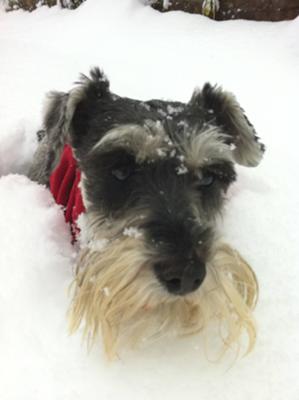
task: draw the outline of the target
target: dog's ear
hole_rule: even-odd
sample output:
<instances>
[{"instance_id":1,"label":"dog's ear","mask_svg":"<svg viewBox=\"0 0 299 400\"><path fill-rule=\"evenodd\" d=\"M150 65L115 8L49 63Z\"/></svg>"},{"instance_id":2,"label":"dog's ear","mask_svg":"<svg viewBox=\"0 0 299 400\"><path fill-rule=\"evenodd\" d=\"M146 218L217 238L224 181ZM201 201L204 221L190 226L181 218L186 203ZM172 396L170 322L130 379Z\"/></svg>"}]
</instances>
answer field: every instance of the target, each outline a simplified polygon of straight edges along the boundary
<instances>
[{"instance_id":1,"label":"dog's ear","mask_svg":"<svg viewBox=\"0 0 299 400\"><path fill-rule=\"evenodd\" d=\"M259 165L266 147L260 141L253 126L245 115L244 111L233 94L222 90L220 87L212 86L207 82L201 91L195 91L190 102L191 106L199 107L204 113L211 124L215 124L220 127L224 134L228 135L234 147L233 152L234 160L239 164L246 166L253 167Z\"/></svg>"},{"instance_id":2,"label":"dog's ear","mask_svg":"<svg viewBox=\"0 0 299 400\"><path fill-rule=\"evenodd\" d=\"M109 88L109 82L103 72L98 68L93 68L90 72L90 78L82 74L79 81L75 83L78 85L69 94L69 102L68 100L69 109L72 113L72 118L69 129L71 138L71 143L76 149L84 139L84 135L88 131L89 125L93 117L97 115L99 108L102 109L107 100L110 100L111 94Z\"/></svg>"},{"instance_id":3,"label":"dog's ear","mask_svg":"<svg viewBox=\"0 0 299 400\"><path fill-rule=\"evenodd\" d=\"M88 129L90 120L96 109L98 102L102 101L110 95L109 86L109 82L104 74L97 68L93 68L90 72L90 76L81 75L79 80L74 88L69 93L57 92L50 92L48 95L48 100L44 117L44 125L47 132L52 132L60 138L61 142L69 141L75 148L80 143Z\"/></svg>"}]
</instances>

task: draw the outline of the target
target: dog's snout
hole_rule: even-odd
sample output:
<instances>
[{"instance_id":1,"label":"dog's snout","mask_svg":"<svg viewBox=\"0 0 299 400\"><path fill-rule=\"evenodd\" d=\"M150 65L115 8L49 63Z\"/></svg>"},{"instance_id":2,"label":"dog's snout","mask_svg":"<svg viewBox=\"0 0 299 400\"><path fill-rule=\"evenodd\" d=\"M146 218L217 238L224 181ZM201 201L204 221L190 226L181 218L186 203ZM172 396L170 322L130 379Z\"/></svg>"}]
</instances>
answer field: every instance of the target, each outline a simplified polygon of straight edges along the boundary
<instances>
[{"instance_id":1,"label":"dog's snout","mask_svg":"<svg viewBox=\"0 0 299 400\"><path fill-rule=\"evenodd\" d=\"M198 259L196 260L190 260L184 263L170 262L160 262L155 264L154 267L155 272L159 280L166 288L170 293L177 295L185 295L194 291L199 288L203 281L206 275L206 270L205 263Z\"/></svg>"}]
</instances>

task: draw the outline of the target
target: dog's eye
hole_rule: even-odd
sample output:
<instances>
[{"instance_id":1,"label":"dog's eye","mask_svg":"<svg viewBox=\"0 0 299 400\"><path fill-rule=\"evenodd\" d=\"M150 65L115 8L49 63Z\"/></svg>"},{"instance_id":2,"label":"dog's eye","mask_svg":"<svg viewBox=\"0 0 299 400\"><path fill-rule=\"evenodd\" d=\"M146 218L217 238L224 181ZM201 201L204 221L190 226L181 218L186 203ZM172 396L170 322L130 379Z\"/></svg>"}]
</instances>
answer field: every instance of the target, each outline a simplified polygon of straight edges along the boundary
<instances>
[{"instance_id":1,"label":"dog's eye","mask_svg":"<svg viewBox=\"0 0 299 400\"><path fill-rule=\"evenodd\" d=\"M116 168L113 168L111 171L112 176L118 180L120 181L124 181L132 174L133 170L132 166L130 165L124 165Z\"/></svg>"},{"instance_id":2,"label":"dog's eye","mask_svg":"<svg viewBox=\"0 0 299 400\"><path fill-rule=\"evenodd\" d=\"M204 173L202 177L199 179L198 186L199 189L209 187L213 184L215 180L215 176L213 174L209 173Z\"/></svg>"}]
</instances>

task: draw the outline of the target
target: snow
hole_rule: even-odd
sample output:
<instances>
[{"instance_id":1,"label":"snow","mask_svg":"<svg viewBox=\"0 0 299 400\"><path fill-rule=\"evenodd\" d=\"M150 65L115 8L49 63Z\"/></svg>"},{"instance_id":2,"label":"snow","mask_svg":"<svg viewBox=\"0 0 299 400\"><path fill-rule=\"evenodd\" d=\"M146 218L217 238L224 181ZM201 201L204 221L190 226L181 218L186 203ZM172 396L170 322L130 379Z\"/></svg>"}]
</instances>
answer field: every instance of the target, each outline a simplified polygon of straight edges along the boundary
<instances>
[{"instance_id":1,"label":"snow","mask_svg":"<svg viewBox=\"0 0 299 400\"><path fill-rule=\"evenodd\" d=\"M135 227L128 227L124 229L123 234L123 235L137 239L138 238L142 236L142 232Z\"/></svg>"},{"instance_id":2,"label":"snow","mask_svg":"<svg viewBox=\"0 0 299 400\"><path fill-rule=\"evenodd\" d=\"M167 105L167 111L169 114L173 114L176 115L183 111L184 107L182 106L177 106L175 107L171 105Z\"/></svg>"},{"instance_id":3,"label":"snow","mask_svg":"<svg viewBox=\"0 0 299 400\"><path fill-rule=\"evenodd\" d=\"M110 294L110 289L108 287L104 287L103 290L105 296L109 296Z\"/></svg>"},{"instance_id":4,"label":"snow","mask_svg":"<svg viewBox=\"0 0 299 400\"><path fill-rule=\"evenodd\" d=\"M104 251L108 244L109 244L109 240L105 238L101 239L98 240L94 241L93 241L88 244L88 247L92 249L93 250L100 252Z\"/></svg>"},{"instance_id":5,"label":"snow","mask_svg":"<svg viewBox=\"0 0 299 400\"><path fill-rule=\"evenodd\" d=\"M182 175L187 173L188 171L187 167L184 165L180 165L180 166L176 168L177 175Z\"/></svg>"},{"instance_id":6,"label":"snow","mask_svg":"<svg viewBox=\"0 0 299 400\"><path fill-rule=\"evenodd\" d=\"M298 272L299 258L298 234L299 212L298 116L299 20L277 23L261 23L245 21L214 22L203 17L179 12L159 13L137 0L87 0L82 6L73 11L42 7L32 13L18 11L7 14L0 10L0 177L0 264L1 278L0 301L0 396L1 400L72 400L76 399L131 400L163 399L240 400L299 400L299 308ZM78 334L70 337L67 332L68 286L71 282L75 252L71 245L68 228L64 223L61 209L55 205L48 191L18 174L25 172L35 147L35 132L40 126L44 93L50 89L68 90L80 71L86 73L92 65L102 66L111 81L111 87L117 94L141 99L162 98L184 101L190 99L194 86L202 86L206 80L219 84L235 93L268 148L264 160L257 169L238 168L239 178L229 193L229 202L220 229L224 237L240 251L255 269L260 283L260 300L255 314L258 322L258 341L253 353L233 364L229 355L221 363L211 363L206 359L203 348L197 338L161 341L139 351L125 354L117 361L109 363L105 360L100 345L88 353Z\"/></svg>"},{"instance_id":7,"label":"snow","mask_svg":"<svg viewBox=\"0 0 299 400\"><path fill-rule=\"evenodd\" d=\"M157 149L157 153L159 157L163 158L167 156L167 154L164 149L159 149L161 148Z\"/></svg>"}]
</instances>

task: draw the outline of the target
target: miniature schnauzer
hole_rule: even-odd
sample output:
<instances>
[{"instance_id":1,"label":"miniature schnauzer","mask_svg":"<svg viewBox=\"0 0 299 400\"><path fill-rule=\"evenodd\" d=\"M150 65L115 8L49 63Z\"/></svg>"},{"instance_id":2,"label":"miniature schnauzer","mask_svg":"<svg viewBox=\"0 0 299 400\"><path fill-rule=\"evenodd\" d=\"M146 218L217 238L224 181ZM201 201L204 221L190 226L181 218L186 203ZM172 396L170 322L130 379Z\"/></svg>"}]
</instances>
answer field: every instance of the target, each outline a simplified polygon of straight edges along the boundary
<instances>
[{"instance_id":1,"label":"miniature schnauzer","mask_svg":"<svg viewBox=\"0 0 299 400\"><path fill-rule=\"evenodd\" d=\"M73 153L73 161L80 173L77 185L81 193L84 213L75 221L70 219L81 246L72 292L73 297L70 309L71 330L75 331L80 325L91 344L101 333L107 354L112 357L123 345L135 346L147 340L164 335L182 336L200 331L213 319L220 321L225 347L237 342L244 331L248 334L248 349L252 348L255 338L255 328L252 312L258 292L257 282L253 271L237 252L219 241L217 234L217 217L221 214L227 189L236 178L235 163L251 167L258 165L264 153L264 146L260 143L255 131L233 94L207 83L201 90L195 90L189 103L157 100L141 101L119 96L111 92L107 78L98 68L93 68L89 77L83 75L75 87L68 93L50 92L44 118L44 129L39 132L39 144L28 176L42 184L50 185L51 177L60 164L67 146Z\"/></svg>"}]
</instances>

